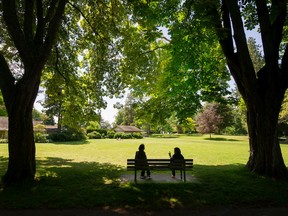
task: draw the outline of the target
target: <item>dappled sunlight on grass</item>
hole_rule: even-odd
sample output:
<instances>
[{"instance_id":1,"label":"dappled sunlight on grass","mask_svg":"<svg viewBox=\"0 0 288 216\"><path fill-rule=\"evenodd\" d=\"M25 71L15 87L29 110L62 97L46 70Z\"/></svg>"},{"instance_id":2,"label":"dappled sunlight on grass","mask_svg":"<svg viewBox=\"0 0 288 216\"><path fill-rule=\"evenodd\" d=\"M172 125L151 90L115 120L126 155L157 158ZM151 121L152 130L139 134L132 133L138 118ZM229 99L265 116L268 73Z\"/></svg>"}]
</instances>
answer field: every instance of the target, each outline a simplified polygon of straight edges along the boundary
<instances>
[{"instance_id":1,"label":"dappled sunlight on grass","mask_svg":"<svg viewBox=\"0 0 288 216\"><path fill-rule=\"evenodd\" d=\"M159 183L136 184L129 182L124 183L120 181L120 175L126 171L118 166L106 163L88 162L76 162L66 159L49 157L44 160L37 161L38 166L37 179L36 183L30 188L7 189L0 192L0 207L13 208L17 207L34 208L75 208L93 208L96 206L112 206L151 208L151 203L156 208L169 208L199 206L206 205L253 202L261 201L266 202L272 200L277 203L288 198L287 183L275 184L271 184L271 180L255 178L245 169L243 164L219 165L195 165L193 173L199 180L201 184L185 183L181 184ZM287 192L279 196L279 190ZM269 185L268 193L266 193L268 185Z\"/></svg>"},{"instance_id":2,"label":"dappled sunlight on grass","mask_svg":"<svg viewBox=\"0 0 288 216\"><path fill-rule=\"evenodd\" d=\"M39 175L37 172L36 177L36 178L38 181L42 178L40 177L56 178L58 177L58 176L56 172L47 171L43 173L41 174L43 175Z\"/></svg>"},{"instance_id":3,"label":"dappled sunlight on grass","mask_svg":"<svg viewBox=\"0 0 288 216\"><path fill-rule=\"evenodd\" d=\"M223 137L223 140L206 140L207 136L181 137L175 139L145 138L141 140L124 140L120 142L116 140L91 140L85 145L75 144L37 144L37 171L35 183L26 187L10 188L0 188L0 208L91 208L107 206L114 207L139 208L160 208L197 207L205 205L234 205L250 203L259 203L280 205L288 201L288 182L278 182L252 175L245 167L249 155L247 137ZM136 184L132 182L121 182L121 175L126 174L126 158L133 158L140 143L145 143L147 156L151 158L167 158L169 152L176 146L180 147L185 158L194 158L194 167L192 173L200 183L155 183ZM0 148L4 156L0 156L0 174L3 176L7 168L8 160L7 150ZM283 145L282 149L284 160L288 161L288 145Z\"/></svg>"},{"instance_id":4,"label":"dappled sunlight on grass","mask_svg":"<svg viewBox=\"0 0 288 216\"><path fill-rule=\"evenodd\" d=\"M179 207L183 207L183 206L179 200L175 198L171 197L173 198L163 198L163 201L169 203L169 207L172 208Z\"/></svg>"}]
</instances>

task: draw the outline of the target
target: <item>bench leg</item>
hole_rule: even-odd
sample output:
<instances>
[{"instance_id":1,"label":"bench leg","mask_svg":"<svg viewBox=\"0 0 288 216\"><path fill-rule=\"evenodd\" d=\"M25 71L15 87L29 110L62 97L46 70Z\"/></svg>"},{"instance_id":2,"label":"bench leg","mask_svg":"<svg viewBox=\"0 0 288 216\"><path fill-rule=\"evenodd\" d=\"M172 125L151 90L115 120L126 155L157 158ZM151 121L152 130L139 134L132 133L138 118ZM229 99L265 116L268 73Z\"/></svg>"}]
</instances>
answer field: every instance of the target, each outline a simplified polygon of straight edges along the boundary
<instances>
[{"instance_id":1,"label":"bench leg","mask_svg":"<svg viewBox=\"0 0 288 216\"><path fill-rule=\"evenodd\" d=\"M135 168L134 175L134 182L137 183L137 170Z\"/></svg>"},{"instance_id":2,"label":"bench leg","mask_svg":"<svg viewBox=\"0 0 288 216\"><path fill-rule=\"evenodd\" d=\"M185 169L183 170L184 174L184 182L186 182L186 170Z\"/></svg>"}]
</instances>

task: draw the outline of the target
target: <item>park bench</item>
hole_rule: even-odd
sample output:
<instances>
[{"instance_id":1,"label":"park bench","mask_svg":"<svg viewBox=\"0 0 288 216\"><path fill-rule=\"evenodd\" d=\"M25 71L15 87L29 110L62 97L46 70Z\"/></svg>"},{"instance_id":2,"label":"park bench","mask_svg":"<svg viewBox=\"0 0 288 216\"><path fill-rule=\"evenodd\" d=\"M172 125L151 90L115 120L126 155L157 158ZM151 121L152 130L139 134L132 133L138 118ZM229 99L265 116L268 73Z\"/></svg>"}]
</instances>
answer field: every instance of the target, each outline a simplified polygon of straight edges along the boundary
<instances>
[{"instance_id":1,"label":"park bench","mask_svg":"<svg viewBox=\"0 0 288 216\"><path fill-rule=\"evenodd\" d=\"M130 171L134 171L134 178L135 184L137 181L137 171L140 170L147 170L148 168L151 170L172 170L172 169L176 170L180 170L181 178L182 181L182 173L183 171L184 178L184 182L186 182L186 170L192 170L193 166L193 159L175 160L173 160L173 162L169 159L151 159L143 160L131 159L127 159L127 170Z\"/></svg>"}]
</instances>

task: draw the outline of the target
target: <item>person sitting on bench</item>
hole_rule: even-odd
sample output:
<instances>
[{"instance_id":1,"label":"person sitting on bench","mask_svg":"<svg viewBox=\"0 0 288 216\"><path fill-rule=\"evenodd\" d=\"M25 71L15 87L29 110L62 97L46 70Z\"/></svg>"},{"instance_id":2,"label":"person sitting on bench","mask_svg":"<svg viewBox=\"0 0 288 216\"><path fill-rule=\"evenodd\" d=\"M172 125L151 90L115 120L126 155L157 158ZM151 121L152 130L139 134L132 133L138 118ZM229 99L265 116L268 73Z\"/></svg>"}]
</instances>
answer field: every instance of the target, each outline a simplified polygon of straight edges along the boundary
<instances>
[{"instance_id":1,"label":"person sitting on bench","mask_svg":"<svg viewBox=\"0 0 288 216\"><path fill-rule=\"evenodd\" d=\"M148 165L147 161L146 161L147 159L146 154L144 150L145 149L145 145L144 144L140 144L139 149L138 147L139 151L137 151L135 155L135 159L139 160L138 163L141 163L142 166L146 167L146 171L145 169L141 170L141 174L140 178L143 179L145 179L146 178L145 175L145 170L147 174L147 180L151 178L150 174L151 175Z\"/></svg>"},{"instance_id":2,"label":"person sitting on bench","mask_svg":"<svg viewBox=\"0 0 288 216\"><path fill-rule=\"evenodd\" d=\"M173 166L173 162L175 162L175 160L182 160L180 159L184 160L184 157L181 153L181 152L180 148L176 147L174 149L174 153L172 157L171 156L171 152L168 153L170 157L172 166ZM172 176L170 177L175 178L175 169L171 168L172 172Z\"/></svg>"}]
</instances>

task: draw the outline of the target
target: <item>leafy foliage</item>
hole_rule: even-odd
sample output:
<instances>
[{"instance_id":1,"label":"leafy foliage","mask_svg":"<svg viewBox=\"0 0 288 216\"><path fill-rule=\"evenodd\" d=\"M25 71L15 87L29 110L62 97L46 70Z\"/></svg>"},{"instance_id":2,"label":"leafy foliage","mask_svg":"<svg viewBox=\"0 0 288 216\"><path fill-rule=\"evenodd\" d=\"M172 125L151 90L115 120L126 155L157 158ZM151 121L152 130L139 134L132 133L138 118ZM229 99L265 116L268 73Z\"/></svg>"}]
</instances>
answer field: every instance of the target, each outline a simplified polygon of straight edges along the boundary
<instances>
[{"instance_id":1,"label":"leafy foliage","mask_svg":"<svg viewBox=\"0 0 288 216\"><path fill-rule=\"evenodd\" d=\"M47 143L48 142L47 135L48 134L39 133L41 132L38 132L34 133L34 139L36 143Z\"/></svg>"},{"instance_id":2,"label":"leafy foliage","mask_svg":"<svg viewBox=\"0 0 288 216\"><path fill-rule=\"evenodd\" d=\"M117 132L114 134L114 138L117 139L131 139L133 138L138 139L142 139L143 137L144 136L140 133L129 133Z\"/></svg>"},{"instance_id":3,"label":"leafy foliage","mask_svg":"<svg viewBox=\"0 0 288 216\"><path fill-rule=\"evenodd\" d=\"M229 94L227 82L230 78L225 65L225 60L214 32L202 24L201 20L190 17L190 11L185 8L187 2L183 4L179 1L157 1L142 2L130 0L134 13L134 18L142 28L146 30L146 37L155 41L154 50L155 55L158 60L158 64L154 66L155 70L153 80L145 83L146 80L140 79L136 86L132 85L135 94L144 97L138 107L136 120L145 125L150 125L154 128L165 125L170 117L175 115L179 122L192 117L201 107L201 101L222 101L223 95ZM154 26L161 26L169 33L164 36L161 28L157 28Z\"/></svg>"},{"instance_id":4,"label":"leafy foliage","mask_svg":"<svg viewBox=\"0 0 288 216\"><path fill-rule=\"evenodd\" d=\"M109 130L107 133L107 137L111 139L114 138L116 132L112 130Z\"/></svg>"},{"instance_id":5,"label":"leafy foliage","mask_svg":"<svg viewBox=\"0 0 288 216\"><path fill-rule=\"evenodd\" d=\"M250 37L249 39L248 37L248 47L251 58L252 61L256 72L260 71L260 70L264 65L265 64L264 59L261 52L261 46L257 44L255 39Z\"/></svg>"},{"instance_id":6,"label":"leafy foliage","mask_svg":"<svg viewBox=\"0 0 288 216\"><path fill-rule=\"evenodd\" d=\"M89 139L101 139L102 137L100 133L96 131L94 131L87 134L87 135Z\"/></svg>"},{"instance_id":7,"label":"leafy foliage","mask_svg":"<svg viewBox=\"0 0 288 216\"><path fill-rule=\"evenodd\" d=\"M144 37L143 30L136 25L131 18L131 11L124 1L109 1L105 2L98 0L96 1L80 1L69 3L69 7L66 8L66 13L70 15L65 17L65 24L61 27L58 40L49 62L46 67L43 79L43 85L46 89L46 98L44 102L45 111L49 116L54 115L59 117L59 124L66 125L73 127L85 125L90 121L100 121L99 116L99 110L106 107L106 103L103 99L105 96L112 97L112 96L121 97L129 84L139 82L134 77L141 77L141 79L150 80L149 76L154 67L155 63L154 52L145 52L150 49L150 44Z\"/></svg>"},{"instance_id":8,"label":"leafy foliage","mask_svg":"<svg viewBox=\"0 0 288 216\"><path fill-rule=\"evenodd\" d=\"M89 133L98 129L100 129L100 124L96 121L89 121L89 123L86 128L87 132L88 133Z\"/></svg>"},{"instance_id":9,"label":"leafy foliage","mask_svg":"<svg viewBox=\"0 0 288 216\"><path fill-rule=\"evenodd\" d=\"M48 139L50 139L55 142L70 141L82 141L87 139L85 132L81 129L77 129L68 127L69 128L64 128L60 131L55 133L49 134Z\"/></svg>"}]
</instances>

